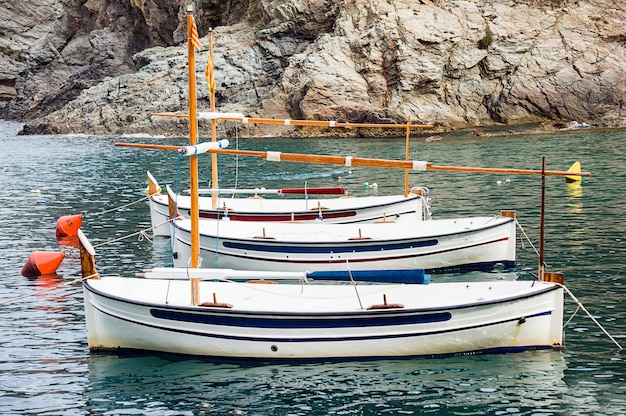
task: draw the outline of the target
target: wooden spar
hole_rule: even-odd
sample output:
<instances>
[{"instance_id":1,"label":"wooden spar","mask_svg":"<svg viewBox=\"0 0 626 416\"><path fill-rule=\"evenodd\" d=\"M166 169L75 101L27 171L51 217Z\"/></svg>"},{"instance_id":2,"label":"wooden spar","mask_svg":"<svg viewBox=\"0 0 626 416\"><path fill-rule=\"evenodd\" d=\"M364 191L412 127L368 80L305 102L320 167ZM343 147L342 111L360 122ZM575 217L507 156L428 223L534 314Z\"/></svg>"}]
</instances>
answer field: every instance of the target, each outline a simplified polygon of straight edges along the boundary
<instances>
[{"instance_id":1,"label":"wooden spar","mask_svg":"<svg viewBox=\"0 0 626 416\"><path fill-rule=\"evenodd\" d=\"M299 162L353 166L407 169L418 170L447 171L477 173L522 174L526 174L564 176L572 173L564 171L548 171L521 169L497 168L464 167L460 166L442 166L434 165L430 162L423 162L406 160L406 161L383 159L342 156L314 155L258 151L251 151L231 149L213 149L208 151L225 154L260 157L266 160L277 161L273 158L278 157L280 161ZM590 172L580 172L579 176L590 176Z\"/></svg>"},{"instance_id":2,"label":"wooden spar","mask_svg":"<svg viewBox=\"0 0 626 416\"><path fill-rule=\"evenodd\" d=\"M167 145L144 144L132 143L115 143L115 146L122 147L128 147L141 148L159 150L171 150L176 151L180 150L181 146Z\"/></svg>"},{"instance_id":3,"label":"wooden spar","mask_svg":"<svg viewBox=\"0 0 626 416\"><path fill-rule=\"evenodd\" d=\"M540 244L539 255L538 278L540 281L544 281L544 244L545 234L544 230L545 222L545 174L546 158L545 154L542 158L542 169L541 196L540 223Z\"/></svg>"},{"instance_id":4,"label":"wooden spar","mask_svg":"<svg viewBox=\"0 0 626 416\"><path fill-rule=\"evenodd\" d=\"M220 117L219 120L239 121L243 123L268 124L279 125L313 126L316 127L332 127L355 128L397 128L402 129L406 128L406 124L395 124L391 123L387 124L367 123L356 123L314 120L303 120L281 119L271 119L239 117ZM433 128L433 125L413 125L410 127L419 128Z\"/></svg>"},{"instance_id":5,"label":"wooden spar","mask_svg":"<svg viewBox=\"0 0 626 416\"><path fill-rule=\"evenodd\" d=\"M405 160L396 160L342 156L285 153L232 149L211 149L207 152L222 154L256 157L272 161L280 161L325 164L368 167L389 168L412 170L445 171L471 173L512 174L533 175L564 176L571 175L571 172L546 170L547 171L536 170L505 168L490 168L434 165L430 162L425 162ZM166 146L144 144L124 143L115 143L116 146L145 148L164 149ZM591 176L590 172L579 172L578 176ZM171 150L179 150L180 147L171 146Z\"/></svg>"},{"instance_id":6,"label":"wooden spar","mask_svg":"<svg viewBox=\"0 0 626 416\"><path fill-rule=\"evenodd\" d=\"M185 114L171 113L152 113L151 116L167 117L180 118L189 118L189 115Z\"/></svg>"},{"instance_id":7,"label":"wooden spar","mask_svg":"<svg viewBox=\"0 0 626 416\"><path fill-rule=\"evenodd\" d=\"M195 47L192 41L192 28L195 27L191 6L189 6L187 14L188 56L188 78L190 125L189 142L192 147L197 143L197 121L196 98ZM190 213L191 221L191 251L190 268L198 268L199 258L199 211L198 180L198 162L197 155L190 155L190 169L191 209ZM191 302L194 306L199 304L199 295L198 291L199 283L199 279L191 279Z\"/></svg>"},{"instance_id":8,"label":"wooden spar","mask_svg":"<svg viewBox=\"0 0 626 416\"><path fill-rule=\"evenodd\" d=\"M321 127L342 128L391 128L406 129L408 124L398 124L390 123L386 124L368 123L356 123L318 120L277 119L241 117L227 116L217 116L211 120L234 121L251 124L268 124L273 125ZM168 113L152 113L151 116L185 118L189 118L188 114ZM414 128L418 128L429 129L435 126L428 124L416 124L409 127Z\"/></svg>"},{"instance_id":9,"label":"wooden spar","mask_svg":"<svg viewBox=\"0 0 626 416\"><path fill-rule=\"evenodd\" d=\"M407 118L406 130L405 147L405 160L409 161L409 151L410 129L410 114ZM409 171L407 168L405 171L405 187L404 196L406 197L408 196L409 188Z\"/></svg>"},{"instance_id":10,"label":"wooden spar","mask_svg":"<svg viewBox=\"0 0 626 416\"><path fill-rule=\"evenodd\" d=\"M223 188L217 189L212 188L208 189L199 189L199 193L236 194L274 194L278 195L285 194L319 195L345 195L346 192L344 187L319 187L311 188L305 187L303 188L293 188L271 189L258 188L242 189Z\"/></svg>"},{"instance_id":11,"label":"wooden spar","mask_svg":"<svg viewBox=\"0 0 626 416\"><path fill-rule=\"evenodd\" d=\"M451 171L471 173L488 173L511 174L518 174L541 175L543 174L551 176L565 176L568 174L572 174L565 171L552 171L547 170L543 172L539 170L515 169L509 168L487 168L473 167L451 166L438 166L429 164L426 170L435 171ZM591 176L590 172L581 172L579 176Z\"/></svg>"},{"instance_id":12,"label":"wooden spar","mask_svg":"<svg viewBox=\"0 0 626 416\"><path fill-rule=\"evenodd\" d=\"M217 154L211 154L212 180L211 187L215 189L219 189L218 177ZM207 70L210 70L210 73L213 74L213 33L212 28L210 30L209 57L207 65ZM210 95L210 111L215 113L215 91L211 84L209 85ZM217 142L216 119L211 119L211 142ZM218 194L212 194L212 205L213 209L217 209L218 205Z\"/></svg>"}]
</instances>

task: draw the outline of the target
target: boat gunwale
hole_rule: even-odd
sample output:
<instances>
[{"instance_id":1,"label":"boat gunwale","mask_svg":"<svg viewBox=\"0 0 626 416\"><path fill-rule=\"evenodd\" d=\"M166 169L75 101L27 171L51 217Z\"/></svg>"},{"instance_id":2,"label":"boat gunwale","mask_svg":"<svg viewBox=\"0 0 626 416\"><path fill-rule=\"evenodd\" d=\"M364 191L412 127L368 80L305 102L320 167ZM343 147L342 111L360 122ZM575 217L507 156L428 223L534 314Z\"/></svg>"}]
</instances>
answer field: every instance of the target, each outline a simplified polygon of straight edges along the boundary
<instances>
[{"instance_id":1,"label":"boat gunwale","mask_svg":"<svg viewBox=\"0 0 626 416\"><path fill-rule=\"evenodd\" d=\"M495 305L512 301L525 299L545 294L554 290L563 290L560 284L535 281L527 281L534 283L540 283L547 286L521 295L512 295L468 303L439 307L384 309L364 309L351 311L317 312L313 311L299 312L281 312L246 310L223 308L214 308L201 306L161 304L124 298L101 291L89 284L89 280L84 280L83 287L88 291L111 300L134 305L195 313L200 312L201 315L226 315L256 318L262 316L272 317L272 319L279 319L285 316L306 318L311 319L318 317L322 318L336 316L342 317L349 316L366 318L370 315L375 316L404 315L429 313L441 311L457 310L476 307ZM383 286L401 286L414 284L399 284L397 285L380 285ZM466 285L474 283L492 283L490 282L471 282ZM434 283L430 285L439 285L447 283ZM325 286L323 283L317 286ZM224 282L218 284L228 284Z\"/></svg>"},{"instance_id":2,"label":"boat gunwale","mask_svg":"<svg viewBox=\"0 0 626 416\"><path fill-rule=\"evenodd\" d=\"M318 241L271 239L260 239L253 237L233 237L226 235L222 235L219 231L215 234L208 234L201 229L200 232L200 237L215 239L216 238L222 242L227 241L235 242L244 241L253 245L261 247L264 245L273 246L283 246L287 245L300 246L313 246L342 247L348 245L354 246L357 241L359 246L363 246L377 244L383 245L394 244L408 244L428 239L433 239L437 240L442 237L465 235L487 231L499 227L509 226L515 219L507 217L494 216L492 217L471 217L476 218L495 220L501 220L491 224L482 224L474 228L451 232L396 239L387 237L381 238L373 237L366 239L332 241L330 242ZM186 221L190 221L187 219L172 221L172 224L175 229L190 233L189 229L181 227L177 222ZM324 224L324 227L331 227L335 225L346 225L344 224ZM316 224L304 223L297 226L310 226ZM398 224L398 229L402 225L406 226L406 223L390 223L393 224ZM360 226L367 225L378 226L381 224L364 224ZM176 238L187 245L187 242L181 241L177 233ZM222 220L208 220L211 221L224 221ZM457 219L450 219L451 222ZM436 221L445 221L443 220L433 220ZM219 225L215 228L219 229Z\"/></svg>"},{"instance_id":3,"label":"boat gunwale","mask_svg":"<svg viewBox=\"0 0 626 416\"><path fill-rule=\"evenodd\" d=\"M321 209L322 213L350 213L356 210L365 210L376 209L384 207L400 205L413 202L420 199L420 195L410 194L407 196L400 195L378 196L354 197L357 198L391 198L396 196L403 199L394 200L373 205L360 205L348 207ZM268 216L279 215L290 215L294 213L308 214L316 211L319 207L312 207L306 210L286 211L272 211L268 212L260 210L250 211L227 207L229 214L234 214L241 215L261 213ZM158 200L158 196L168 198L167 195L160 194L156 195L151 195L151 200L160 206L167 208L169 204ZM210 208L200 208L200 215L203 212L222 212L227 210L220 206L214 209ZM312 202L318 201L325 202L339 200L343 198L312 198L307 201ZM263 202L272 201L285 201L277 198L269 199L263 198ZM179 210L189 211L191 208L178 206ZM294 199L289 200L306 202L306 199ZM238 198L223 198L227 200L232 200ZM414 213L417 211L407 211L407 213ZM183 198L190 198L184 195ZM247 200L242 197L241 200Z\"/></svg>"}]
</instances>

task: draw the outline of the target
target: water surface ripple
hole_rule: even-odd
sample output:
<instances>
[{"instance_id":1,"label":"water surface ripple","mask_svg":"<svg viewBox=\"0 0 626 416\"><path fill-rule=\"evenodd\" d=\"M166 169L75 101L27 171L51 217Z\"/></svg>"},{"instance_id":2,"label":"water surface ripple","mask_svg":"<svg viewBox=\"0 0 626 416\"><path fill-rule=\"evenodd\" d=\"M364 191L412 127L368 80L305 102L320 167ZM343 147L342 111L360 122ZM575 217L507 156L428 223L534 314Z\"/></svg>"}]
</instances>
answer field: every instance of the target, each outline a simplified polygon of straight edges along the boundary
<instances>
[{"instance_id":1,"label":"water surface ripple","mask_svg":"<svg viewBox=\"0 0 626 416\"><path fill-rule=\"evenodd\" d=\"M66 258L56 275L30 279L21 276L20 269L34 250L54 251L71 248L57 243L53 232L59 216L87 212L84 228L94 244L121 240L98 248L98 262L101 273L130 275L140 268L168 264L168 241L163 239L153 241L141 235L126 240L120 238L149 227L148 206L143 202L103 214L98 213L140 200L145 194L147 169L163 183L186 189L177 179L186 177L186 161L171 153L113 147L117 137L61 136L16 136L19 124L0 122L0 275L0 302L23 296L29 297L0 306L0 414L77 415L198 415L205 414L256 415L392 415L430 414L463 415L626 415L626 391L624 355L572 300L566 300L566 320L576 313L565 329L565 350L558 352L528 352L515 354L304 364L231 363L161 355L127 356L88 353L80 284L61 285L81 277L77 258ZM414 138L410 150L411 158L446 165L541 169L541 157L546 154L548 169L565 170L577 159L594 174L579 187L568 185L560 178L547 179L546 259L550 270L565 272L566 284L603 326L622 344L626 344L624 209L626 194L625 132L579 132L548 135L515 135L496 138L447 138L436 143ZM536 245L539 237L540 181L539 177L435 172L410 173L410 183L430 188L435 217L493 214L502 209L515 209L525 234ZM268 188L343 185L354 195L403 193L404 171L285 163L221 156L219 186L247 188L262 185ZM299 153L333 154L404 159L404 138L331 140L319 139L269 139L231 140L231 147ZM537 264L537 255L526 239L520 237L518 273L438 275L435 280L529 278ZM183 144L185 140L129 137L125 141ZM210 157L200 161L204 187L209 186Z\"/></svg>"}]
</instances>

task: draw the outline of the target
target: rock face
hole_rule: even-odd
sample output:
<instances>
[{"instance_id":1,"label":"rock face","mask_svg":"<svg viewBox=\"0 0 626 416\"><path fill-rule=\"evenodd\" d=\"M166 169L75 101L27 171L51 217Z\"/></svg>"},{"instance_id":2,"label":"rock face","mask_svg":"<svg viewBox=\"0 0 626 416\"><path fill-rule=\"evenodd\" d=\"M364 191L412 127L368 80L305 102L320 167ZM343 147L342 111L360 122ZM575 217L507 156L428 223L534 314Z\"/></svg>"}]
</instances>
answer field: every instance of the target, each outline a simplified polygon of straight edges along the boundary
<instances>
[{"instance_id":1,"label":"rock face","mask_svg":"<svg viewBox=\"0 0 626 416\"><path fill-rule=\"evenodd\" d=\"M170 16L176 16L178 8L153 14L144 14L139 1L130 2L123 0L104 1L94 0L40 0L36 1L4 2L0 12L0 45L10 48L12 52L1 57L2 67L7 69L0 72L0 84L5 86L4 100L0 101L0 108L4 106L1 116L8 119L27 120L45 115L61 108L73 100L84 90L97 84L106 78L136 72L131 55L151 46L173 44L181 39L173 40L172 34L179 24L166 24ZM158 4L152 4L157 12ZM167 29L161 36L161 28Z\"/></svg>"},{"instance_id":2,"label":"rock face","mask_svg":"<svg viewBox=\"0 0 626 416\"><path fill-rule=\"evenodd\" d=\"M258 0L221 2L214 0L194 2L203 51L197 53L198 109L209 109L209 91L202 76L207 62L210 26L213 30L217 109L256 117L318 119L357 122L405 122L408 115L413 122L431 122L443 129L473 126L517 124L550 120L583 122L600 127L626 127L626 53L626 6L615 0L420 0ZM186 2L175 0L67 0L19 1L0 10L0 46L11 43L14 53L0 55L0 117L27 121L24 133L60 133L79 132L101 134L143 133L184 135L187 129L185 120L150 116L154 112L185 112L187 107ZM320 135L320 130L246 125L237 132L243 135ZM369 134L363 131L333 130L323 134Z\"/></svg>"}]
</instances>

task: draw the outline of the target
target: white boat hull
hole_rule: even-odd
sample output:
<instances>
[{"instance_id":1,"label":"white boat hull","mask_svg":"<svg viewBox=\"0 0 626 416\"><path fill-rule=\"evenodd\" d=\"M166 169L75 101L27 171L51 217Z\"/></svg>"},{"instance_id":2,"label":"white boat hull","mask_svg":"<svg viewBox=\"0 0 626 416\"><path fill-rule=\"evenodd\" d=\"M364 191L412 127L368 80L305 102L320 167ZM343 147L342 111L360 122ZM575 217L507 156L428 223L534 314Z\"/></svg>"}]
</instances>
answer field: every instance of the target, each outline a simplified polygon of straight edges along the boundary
<instances>
[{"instance_id":1,"label":"white boat hull","mask_svg":"<svg viewBox=\"0 0 626 416\"><path fill-rule=\"evenodd\" d=\"M516 258L516 228L514 219L496 216L424 221L419 223L399 221L395 223L373 224L327 224L245 223L229 221L202 221L200 225L200 243L201 267L253 270L286 271L389 270L424 269L428 271L461 270L488 270L499 264L507 268L514 266ZM189 220L174 221L174 267L187 267L190 256L191 224Z\"/></svg>"},{"instance_id":2,"label":"white boat hull","mask_svg":"<svg viewBox=\"0 0 626 416\"><path fill-rule=\"evenodd\" d=\"M437 283L429 285L358 285L359 298L351 285L311 285L289 284L262 285L248 283L200 282L201 302L216 296L217 301L230 303L232 308L189 306L189 281L106 277L84 282L84 294L89 347L93 350L144 350L222 358L276 360L337 359L426 356L486 352L508 352L529 349L559 348L562 344L563 288L555 284L533 281L452 283ZM402 308L367 310L369 305L382 303L384 297L391 303L403 304Z\"/></svg>"},{"instance_id":3,"label":"white boat hull","mask_svg":"<svg viewBox=\"0 0 626 416\"><path fill-rule=\"evenodd\" d=\"M321 220L330 223L353 223L372 222L384 219L391 219L401 216L409 216L412 220L421 221L429 216L423 196L411 193L406 197L402 195L328 198L257 198L218 197L217 209L213 209L211 197L199 197L200 219L220 219L226 216L232 220L264 222L281 221L313 222ZM170 218L167 194L155 194L150 197L150 214L154 236L171 236ZM190 196L170 194L175 202L179 214L187 219L190 214Z\"/></svg>"}]
</instances>

